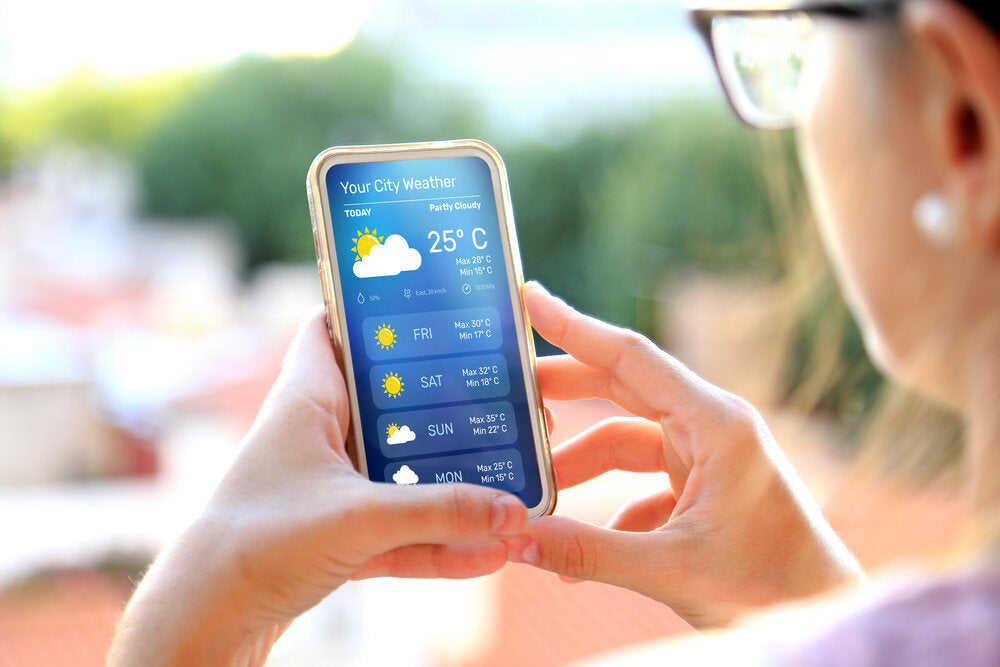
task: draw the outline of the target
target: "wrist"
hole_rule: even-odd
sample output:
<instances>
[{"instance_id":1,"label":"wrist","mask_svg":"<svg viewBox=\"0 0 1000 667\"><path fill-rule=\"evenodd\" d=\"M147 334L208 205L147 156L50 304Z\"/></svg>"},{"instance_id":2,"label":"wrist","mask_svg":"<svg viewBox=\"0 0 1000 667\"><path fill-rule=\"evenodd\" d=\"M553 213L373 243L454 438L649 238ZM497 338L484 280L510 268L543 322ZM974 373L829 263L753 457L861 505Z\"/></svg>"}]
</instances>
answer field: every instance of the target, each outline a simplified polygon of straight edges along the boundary
<instances>
[{"instance_id":1,"label":"wrist","mask_svg":"<svg viewBox=\"0 0 1000 667\"><path fill-rule=\"evenodd\" d=\"M271 646L283 629L276 624L254 621L236 579L237 564L211 521L201 517L159 556L141 582L122 616L108 659L108 665L144 664L151 665L255 665L263 663Z\"/></svg>"}]
</instances>

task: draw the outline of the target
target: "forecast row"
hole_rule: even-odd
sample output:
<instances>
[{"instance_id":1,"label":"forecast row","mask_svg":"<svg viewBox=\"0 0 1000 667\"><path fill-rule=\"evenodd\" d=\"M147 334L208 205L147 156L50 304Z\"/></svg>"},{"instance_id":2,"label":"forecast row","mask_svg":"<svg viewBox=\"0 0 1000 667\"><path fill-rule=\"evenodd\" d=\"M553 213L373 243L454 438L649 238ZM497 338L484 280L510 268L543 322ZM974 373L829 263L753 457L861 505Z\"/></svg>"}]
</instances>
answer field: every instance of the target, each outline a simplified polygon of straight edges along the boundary
<instances>
[{"instance_id":1,"label":"forecast row","mask_svg":"<svg viewBox=\"0 0 1000 667\"><path fill-rule=\"evenodd\" d=\"M499 314L495 308L488 306L470 308L369 317L362 321L362 333L365 349L369 358L376 361L405 358L454 354L499 349L503 342Z\"/></svg>"},{"instance_id":2,"label":"forecast row","mask_svg":"<svg viewBox=\"0 0 1000 667\"><path fill-rule=\"evenodd\" d=\"M384 469L384 478L386 482L394 482L400 485L465 482L479 484L515 493L522 491L525 486L525 477L522 457L516 449L502 449L488 452L477 452L427 459L388 463Z\"/></svg>"},{"instance_id":3,"label":"forecast row","mask_svg":"<svg viewBox=\"0 0 1000 667\"><path fill-rule=\"evenodd\" d=\"M476 401L504 397L509 393L510 385L507 362L500 353L391 363L375 365L369 370L369 380L374 404L382 410L436 404Z\"/></svg>"}]
</instances>

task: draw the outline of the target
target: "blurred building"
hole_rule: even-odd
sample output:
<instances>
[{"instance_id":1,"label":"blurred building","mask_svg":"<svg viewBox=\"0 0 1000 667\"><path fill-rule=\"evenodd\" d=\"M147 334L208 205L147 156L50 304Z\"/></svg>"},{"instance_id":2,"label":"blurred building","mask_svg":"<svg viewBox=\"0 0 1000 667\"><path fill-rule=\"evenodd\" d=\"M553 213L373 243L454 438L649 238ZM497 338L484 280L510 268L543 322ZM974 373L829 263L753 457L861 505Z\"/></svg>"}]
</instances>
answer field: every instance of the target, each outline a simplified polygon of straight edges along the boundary
<instances>
[{"instance_id":1,"label":"blurred building","mask_svg":"<svg viewBox=\"0 0 1000 667\"><path fill-rule=\"evenodd\" d=\"M315 267L270 266L241 281L242 260L236 239L220 221L147 220L136 214L137 182L127 162L101 151L64 148L43 153L17 167L0 185L0 515L5 516L5 548L0 555L0 586L49 568L86 567L119 552L150 556L196 511L226 465L276 375L289 338L303 312L319 299Z\"/></svg>"},{"instance_id":2,"label":"blurred building","mask_svg":"<svg viewBox=\"0 0 1000 667\"><path fill-rule=\"evenodd\" d=\"M158 416L177 388L158 376L144 373L142 357L161 360L168 342L156 336L182 330L183 325L211 327L205 316L211 312L201 297L185 307L186 296L197 294L193 282L202 282L207 293L219 297L222 313L231 302L232 283L238 257L232 240L212 226L171 227L142 224L133 217L134 180L126 164L102 152L62 149L18 166L10 180L0 187L0 377L0 457L0 484L30 484L122 473L151 472L155 456L151 450ZM145 354L127 354L138 340L147 342ZM182 274L186 279L170 285L169 276Z\"/></svg>"}]
</instances>

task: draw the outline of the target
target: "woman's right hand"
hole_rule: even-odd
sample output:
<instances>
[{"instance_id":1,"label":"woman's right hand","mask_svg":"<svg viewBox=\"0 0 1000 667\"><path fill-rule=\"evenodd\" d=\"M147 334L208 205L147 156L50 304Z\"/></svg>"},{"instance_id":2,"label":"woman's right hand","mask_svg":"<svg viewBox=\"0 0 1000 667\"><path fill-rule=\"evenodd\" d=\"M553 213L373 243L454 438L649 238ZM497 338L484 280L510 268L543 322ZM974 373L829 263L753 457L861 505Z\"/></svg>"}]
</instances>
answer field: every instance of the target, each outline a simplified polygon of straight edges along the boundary
<instances>
[{"instance_id":1,"label":"woman's right hand","mask_svg":"<svg viewBox=\"0 0 1000 667\"><path fill-rule=\"evenodd\" d=\"M630 501L604 528L560 516L542 517L529 523L528 536L517 538L508 545L512 560L531 563L569 578L596 580L629 588L664 603L695 627L725 626L745 611L785 599L813 594L864 579L859 565L831 529L774 440L758 412L745 401L704 381L642 336L579 313L536 283L527 283L523 293L533 326L541 336L569 354L539 359L538 368L543 396L549 399L568 400L598 397L611 400L637 416L607 420L572 438L552 453L559 488L569 488L613 469L667 472L670 481L662 491Z\"/></svg>"}]
</instances>

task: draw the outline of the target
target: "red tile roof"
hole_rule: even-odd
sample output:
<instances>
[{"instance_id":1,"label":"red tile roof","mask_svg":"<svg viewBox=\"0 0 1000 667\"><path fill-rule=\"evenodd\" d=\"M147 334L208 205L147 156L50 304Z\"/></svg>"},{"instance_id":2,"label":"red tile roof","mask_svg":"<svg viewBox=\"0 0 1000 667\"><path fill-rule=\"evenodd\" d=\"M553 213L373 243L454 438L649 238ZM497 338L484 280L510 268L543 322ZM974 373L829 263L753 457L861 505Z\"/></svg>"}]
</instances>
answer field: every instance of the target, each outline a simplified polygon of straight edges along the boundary
<instances>
[{"instance_id":1,"label":"red tile roof","mask_svg":"<svg viewBox=\"0 0 1000 667\"><path fill-rule=\"evenodd\" d=\"M132 586L127 577L96 572L79 572L39 578L0 593L0 665L24 667L43 666L47 667L103 665L119 614Z\"/></svg>"}]
</instances>

